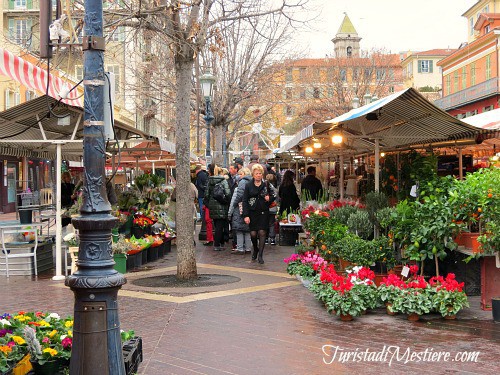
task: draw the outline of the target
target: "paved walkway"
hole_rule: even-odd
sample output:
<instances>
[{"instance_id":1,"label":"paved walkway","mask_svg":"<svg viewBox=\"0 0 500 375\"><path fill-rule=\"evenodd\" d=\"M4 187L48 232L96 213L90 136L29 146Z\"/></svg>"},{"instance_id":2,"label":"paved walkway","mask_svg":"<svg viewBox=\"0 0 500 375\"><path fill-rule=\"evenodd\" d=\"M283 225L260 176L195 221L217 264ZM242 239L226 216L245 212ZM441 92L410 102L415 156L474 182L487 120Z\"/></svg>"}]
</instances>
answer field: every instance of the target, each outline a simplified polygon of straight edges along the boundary
<instances>
[{"instance_id":1,"label":"paved walkway","mask_svg":"<svg viewBox=\"0 0 500 375\"><path fill-rule=\"evenodd\" d=\"M212 375L233 374L249 375L334 374L493 374L499 372L500 344L500 326L492 321L491 313L479 310L479 297L471 297L471 308L459 313L457 321L446 321L435 315L427 317L424 321L413 323L407 321L404 316L387 316L383 310L370 313L351 322L342 322L329 314L299 282L286 274L282 259L293 252L292 247L268 246L264 257L266 264L260 265L250 262L250 255L233 255L228 252L216 252L199 244L197 250L198 273L231 275L240 278L239 282L220 286L195 289L151 289L134 285L135 279L162 274L175 273L176 259L175 249L163 259L148 265L141 271L127 274L128 282L119 293L121 329L132 329L143 338L144 360L139 369L139 374L208 374ZM0 299L0 312L15 312L19 310L40 310L72 315L74 294L60 282L51 281L50 275L43 275L36 280L26 277L1 278ZM339 362L340 351L381 352L385 346L393 353L399 350L399 355L386 354L383 362L355 361ZM422 352L426 350L450 353L452 359L432 362L406 361L405 352ZM457 353L479 351L477 361L464 363L452 361ZM331 350L322 351L324 345L338 348L337 356L333 359Z\"/></svg>"}]
</instances>

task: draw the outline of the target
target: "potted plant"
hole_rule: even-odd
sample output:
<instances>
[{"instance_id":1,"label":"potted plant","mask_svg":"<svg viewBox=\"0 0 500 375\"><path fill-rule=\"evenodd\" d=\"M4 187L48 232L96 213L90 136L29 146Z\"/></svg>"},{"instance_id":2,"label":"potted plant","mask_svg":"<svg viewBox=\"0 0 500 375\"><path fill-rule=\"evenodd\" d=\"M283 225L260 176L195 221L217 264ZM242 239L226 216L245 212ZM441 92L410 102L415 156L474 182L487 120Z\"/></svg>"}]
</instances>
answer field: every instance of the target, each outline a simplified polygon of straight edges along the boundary
<instances>
[{"instance_id":1,"label":"potted plant","mask_svg":"<svg viewBox=\"0 0 500 375\"><path fill-rule=\"evenodd\" d=\"M392 307L394 302L399 296L401 292L404 282L400 277L395 274L390 274L384 278L380 285L378 287L379 296L381 301L386 304L386 308L387 314L392 315L396 315Z\"/></svg>"},{"instance_id":2,"label":"potted plant","mask_svg":"<svg viewBox=\"0 0 500 375\"><path fill-rule=\"evenodd\" d=\"M127 269L127 253L130 249L130 243L126 240L124 235L120 234L117 242L113 242L112 245L113 254L113 258L115 262L114 269L123 274L125 274Z\"/></svg>"},{"instance_id":3,"label":"potted plant","mask_svg":"<svg viewBox=\"0 0 500 375\"><path fill-rule=\"evenodd\" d=\"M429 284L435 289L435 293L433 295L433 308L437 311L446 319L455 319L456 314L464 307L468 307L469 305L466 294L463 290L464 283L458 283L453 273L449 273L444 279L442 276L430 278Z\"/></svg>"},{"instance_id":4,"label":"potted plant","mask_svg":"<svg viewBox=\"0 0 500 375\"><path fill-rule=\"evenodd\" d=\"M314 252L306 252L303 254L293 254L288 258L284 259L284 261L287 265L287 272L291 275L296 275L298 279L302 282L307 286L309 283L305 281L310 279L317 274L316 273L320 271L322 267L328 263L320 256Z\"/></svg>"},{"instance_id":5,"label":"potted plant","mask_svg":"<svg viewBox=\"0 0 500 375\"><path fill-rule=\"evenodd\" d=\"M418 270L418 266L410 266L410 271L412 275L408 281L400 285L398 292L393 301L392 308L393 311L403 313L408 315L408 320L413 321L419 320L420 316L427 313L430 313L433 308L433 290L425 280L423 276L417 276Z\"/></svg>"}]
</instances>

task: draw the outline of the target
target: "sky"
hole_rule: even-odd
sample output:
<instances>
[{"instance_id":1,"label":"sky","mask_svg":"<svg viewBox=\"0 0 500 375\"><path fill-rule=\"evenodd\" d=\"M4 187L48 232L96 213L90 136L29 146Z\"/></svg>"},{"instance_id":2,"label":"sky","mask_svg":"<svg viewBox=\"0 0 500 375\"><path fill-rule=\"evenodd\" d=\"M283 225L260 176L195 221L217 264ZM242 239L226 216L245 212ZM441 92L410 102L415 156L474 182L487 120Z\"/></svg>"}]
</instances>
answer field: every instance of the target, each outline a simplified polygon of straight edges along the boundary
<instances>
[{"instance_id":1,"label":"sky","mask_svg":"<svg viewBox=\"0 0 500 375\"><path fill-rule=\"evenodd\" d=\"M311 21L312 31L297 33L296 41L302 44L306 49L306 56L317 58L323 57L327 54L333 55L333 45L331 41L337 32L346 12L362 40L360 42L362 50L383 49L395 53L406 51L423 51L438 48L457 48L462 42L467 41L467 20L461 15L477 2L477 0L310 0L313 7L319 14L317 20Z\"/></svg>"}]
</instances>

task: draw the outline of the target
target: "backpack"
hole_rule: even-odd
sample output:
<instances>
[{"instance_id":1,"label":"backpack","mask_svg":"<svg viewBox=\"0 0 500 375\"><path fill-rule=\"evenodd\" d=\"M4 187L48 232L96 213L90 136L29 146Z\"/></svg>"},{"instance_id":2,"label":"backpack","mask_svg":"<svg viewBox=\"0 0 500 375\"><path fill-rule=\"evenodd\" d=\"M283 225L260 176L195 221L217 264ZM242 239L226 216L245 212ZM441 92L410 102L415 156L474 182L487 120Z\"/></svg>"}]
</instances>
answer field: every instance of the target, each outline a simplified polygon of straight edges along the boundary
<instances>
[{"instance_id":1,"label":"backpack","mask_svg":"<svg viewBox=\"0 0 500 375\"><path fill-rule=\"evenodd\" d=\"M223 181L221 181L214 186L213 192L213 196L216 201L222 204L228 204L230 201L230 196L226 195L225 190L223 185Z\"/></svg>"}]
</instances>

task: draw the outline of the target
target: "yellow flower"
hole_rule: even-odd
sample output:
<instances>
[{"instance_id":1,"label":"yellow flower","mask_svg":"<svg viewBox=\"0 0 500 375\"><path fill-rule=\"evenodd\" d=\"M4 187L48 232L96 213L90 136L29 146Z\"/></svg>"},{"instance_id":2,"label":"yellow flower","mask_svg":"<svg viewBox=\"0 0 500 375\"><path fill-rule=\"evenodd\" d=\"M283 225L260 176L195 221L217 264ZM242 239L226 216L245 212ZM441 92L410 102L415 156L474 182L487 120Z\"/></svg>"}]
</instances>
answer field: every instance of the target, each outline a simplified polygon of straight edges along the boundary
<instances>
[{"instance_id":1,"label":"yellow flower","mask_svg":"<svg viewBox=\"0 0 500 375\"><path fill-rule=\"evenodd\" d=\"M44 320L42 320L39 322L40 326L44 327L49 326L50 326L50 324Z\"/></svg>"},{"instance_id":2,"label":"yellow flower","mask_svg":"<svg viewBox=\"0 0 500 375\"><path fill-rule=\"evenodd\" d=\"M72 330L68 330L68 336L71 337L72 337Z\"/></svg>"},{"instance_id":3,"label":"yellow flower","mask_svg":"<svg viewBox=\"0 0 500 375\"><path fill-rule=\"evenodd\" d=\"M17 343L15 344L22 345L26 343L26 342L22 337L18 336L12 336L12 339Z\"/></svg>"},{"instance_id":4,"label":"yellow flower","mask_svg":"<svg viewBox=\"0 0 500 375\"><path fill-rule=\"evenodd\" d=\"M55 329L51 331L48 336L51 338L53 338L57 333L57 329L56 331Z\"/></svg>"},{"instance_id":5,"label":"yellow flower","mask_svg":"<svg viewBox=\"0 0 500 375\"><path fill-rule=\"evenodd\" d=\"M24 315L17 315L13 317L15 318L13 319L19 320L17 321L24 322L32 319L28 316Z\"/></svg>"},{"instance_id":6,"label":"yellow flower","mask_svg":"<svg viewBox=\"0 0 500 375\"><path fill-rule=\"evenodd\" d=\"M65 327L69 328L73 326L74 321L72 320L68 321L65 322Z\"/></svg>"},{"instance_id":7,"label":"yellow flower","mask_svg":"<svg viewBox=\"0 0 500 375\"><path fill-rule=\"evenodd\" d=\"M57 350L56 350L52 348L47 348L43 350L43 353L49 353L52 357L58 354Z\"/></svg>"}]
</instances>

